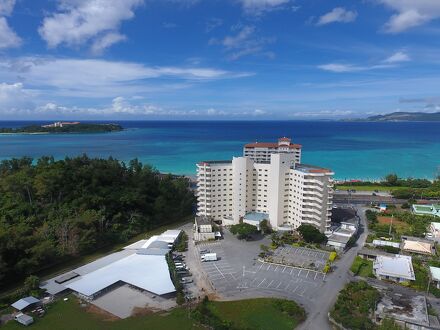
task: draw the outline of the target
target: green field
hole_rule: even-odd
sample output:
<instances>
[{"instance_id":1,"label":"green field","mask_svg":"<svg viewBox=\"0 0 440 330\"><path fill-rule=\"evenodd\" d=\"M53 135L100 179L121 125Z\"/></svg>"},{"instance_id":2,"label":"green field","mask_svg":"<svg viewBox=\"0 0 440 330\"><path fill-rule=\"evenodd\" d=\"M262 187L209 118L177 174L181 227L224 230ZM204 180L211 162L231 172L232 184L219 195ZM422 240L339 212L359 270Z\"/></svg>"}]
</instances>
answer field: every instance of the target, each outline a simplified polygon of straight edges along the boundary
<instances>
[{"instance_id":1,"label":"green field","mask_svg":"<svg viewBox=\"0 0 440 330\"><path fill-rule=\"evenodd\" d=\"M275 329L279 330L286 329L293 329L300 323L294 318L290 317L285 313L281 312L274 302L278 299L263 298L255 299L236 301L224 302L210 302L210 308L217 316L230 321L239 329L249 329L270 330Z\"/></svg>"},{"instance_id":2,"label":"green field","mask_svg":"<svg viewBox=\"0 0 440 330\"><path fill-rule=\"evenodd\" d=\"M182 330L191 329L207 329L189 318L189 314L187 309L179 307L168 313L143 315L129 318L124 320L106 320L106 316L87 311L85 307L81 307L74 296L70 296L68 301L58 301L51 305L43 319L35 318L35 323L29 328L37 330L57 329L70 330L92 330L145 329L165 329L169 330L176 329ZM274 303L277 299L252 299L229 302L209 302L209 308L218 316L233 323L237 329L255 329L268 330L272 329L283 330L292 330L299 322L278 309ZM23 326L14 321L11 321L1 328L5 330L23 329Z\"/></svg>"},{"instance_id":3,"label":"green field","mask_svg":"<svg viewBox=\"0 0 440 330\"><path fill-rule=\"evenodd\" d=\"M363 277L372 277L374 276L373 271L373 261L364 259L358 256L357 255L350 269L354 274L355 275Z\"/></svg>"},{"instance_id":4,"label":"green field","mask_svg":"<svg viewBox=\"0 0 440 330\"><path fill-rule=\"evenodd\" d=\"M365 191L369 191L373 192L376 190L384 192L389 192L402 187L391 187L375 185L354 186L346 185L335 185L335 189L341 190L348 190Z\"/></svg>"}]
</instances>

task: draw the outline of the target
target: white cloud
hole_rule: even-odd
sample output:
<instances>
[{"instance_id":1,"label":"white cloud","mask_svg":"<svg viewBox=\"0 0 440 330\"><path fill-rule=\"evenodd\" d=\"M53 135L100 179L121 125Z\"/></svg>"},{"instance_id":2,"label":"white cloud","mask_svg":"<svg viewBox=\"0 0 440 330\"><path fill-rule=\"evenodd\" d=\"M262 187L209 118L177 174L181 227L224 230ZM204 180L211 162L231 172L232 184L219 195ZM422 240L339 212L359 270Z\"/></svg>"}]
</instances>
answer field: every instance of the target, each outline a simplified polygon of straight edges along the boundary
<instances>
[{"instance_id":1,"label":"white cloud","mask_svg":"<svg viewBox=\"0 0 440 330\"><path fill-rule=\"evenodd\" d=\"M15 0L0 0L0 49L3 49L17 47L21 45L22 41L21 39L9 25L5 17L11 15L15 4Z\"/></svg>"},{"instance_id":2,"label":"white cloud","mask_svg":"<svg viewBox=\"0 0 440 330\"><path fill-rule=\"evenodd\" d=\"M358 72L363 71L392 68L395 67L400 63L407 62L411 60L409 55L402 51L398 51L382 61L376 64L362 66L362 65L349 64L333 63L324 64L318 66L319 69L332 72L339 73Z\"/></svg>"},{"instance_id":3,"label":"white cloud","mask_svg":"<svg viewBox=\"0 0 440 330\"><path fill-rule=\"evenodd\" d=\"M328 64L319 65L318 68L327 71L338 73L353 72L365 70L365 67L358 66L350 64L349 64L330 63Z\"/></svg>"},{"instance_id":4,"label":"white cloud","mask_svg":"<svg viewBox=\"0 0 440 330\"><path fill-rule=\"evenodd\" d=\"M213 39L210 40L210 44L219 44L223 45L228 53L229 53L228 58L231 60L236 60L244 56L251 55L261 55L269 57L273 57L273 53L265 51L264 48L267 44L271 43L275 40L273 38L259 37L255 35L256 30L254 26L245 25L234 28L238 29L238 33L234 35L227 36L221 40Z\"/></svg>"},{"instance_id":5,"label":"white cloud","mask_svg":"<svg viewBox=\"0 0 440 330\"><path fill-rule=\"evenodd\" d=\"M325 14L320 17L317 23L318 26L320 26L336 22L345 23L353 22L356 18L357 16L357 12L355 11L351 11L347 10L344 8L340 7L336 7L331 11Z\"/></svg>"},{"instance_id":6,"label":"white cloud","mask_svg":"<svg viewBox=\"0 0 440 330\"><path fill-rule=\"evenodd\" d=\"M215 29L223 25L223 20L219 18L214 18L216 17L212 18L211 18L206 21L205 32L209 33L210 32Z\"/></svg>"},{"instance_id":7,"label":"white cloud","mask_svg":"<svg viewBox=\"0 0 440 330\"><path fill-rule=\"evenodd\" d=\"M106 34L102 37L98 39L97 38L91 47L91 50L93 54L102 54L104 50L111 46L112 45L119 42L127 40L126 36L116 32L111 32Z\"/></svg>"},{"instance_id":8,"label":"white cloud","mask_svg":"<svg viewBox=\"0 0 440 330\"><path fill-rule=\"evenodd\" d=\"M398 51L386 59L385 58L384 63L395 63L406 62L411 60L410 56L404 52L400 51Z\"/></svg>"},{"instance_id":9,"label":"white cloud","mask_svg":"<svg viewBox=\"0 0 440 330\"><path fill-rule=\"evenodd\" d=\"M207 67L149 67L139 63L110 61L94 59L79 59L26 57L0 62L0 76L6 81L21 81L29 86L40 89L46 93L62 96L98 98L106 98L118 95L131 96L161 90L170 90L187 87L192 83L222 79L238 78L251 75L243 71L238 73ZM158 78L167 78L166 80Z\"/></svg>"},{"instance_id":10,"label":"white cloud","mask_svg":"<svg viewBox=\"0 0 440 330\"><path fill-rule=\"evenodd\" d=\"M8 110L26 107L30 106L32 103L32 98L33 94L29 91L25 90L22 83L6 84L8 83L0 83L0 109Z\"/></svg>"},{"instance_id":11,"label":"white cloud","mask_svg":"<svg viewBox=\"0 0 440 330\"><path fill-rule=\"evenodd\" d=\"M0 0L0 16L7 16L11 15L12 12L15 5L16 0Z\"/></svg>"},{"instance_id":12,"label":"white cloud","mask_svg":"<svg viewBox=\"0 0 440 330\"><path fill-rule=\"evenodd\" d=\"M125 39L118 31L122 22L134 18L134 9L143 4L143 0L58 0L58 11L46 17L43 22L39 30L40 35L47 43L49 47L56 47L63 44L70 46L77 46L86 44L89 42L95 43L101 52L106 47Z\"/></svg>"},{"instance_id":13,"label":"white cloud","mask_svg":"<svg viewBox=\"0 0 440 330\"><path fill-rule=\"evenodd\" d=\"M244 10L247 14L255 15L259 15L265 12L280 8L284 5L288 4L292 0L238 0L241 4Z\"/></svg>"},{"instance_id":14,"label":"white cloud","mask_svg":"<svg viewBox=\"0 0 440 330\"><path fill-rule=\"evenodd\" d=\"M17 36L17 34L9 27L8 23L4 17L0 17L0 49L10 48L15 47L17 47L21 45L21 38Z\"/></svg>"},{"instance_id":15,"label":"white cloud","mask_svg":"<svg viewBox=\"0 0 440 330\"><path fill-rule=\"evenodd\" d=\"M385 31L389 33L399 33L414 27L419 26L440 17L440 1L436 0L377 0L381 3L395 11L397 13L393 14L385 25Z\"/></svg>"},{"instance_id":16,"label":"white cloud","mask_svg":"<svg viewBox=\"0 0 440 330\"><path fill-rule=\"evenodd\" d=\"M294 113L290 115L291 117L312 118L329 118L346 117L354 114L354 112L350 110L321 110L319 111L299 111Z\"/></svg>"}]
</instances>

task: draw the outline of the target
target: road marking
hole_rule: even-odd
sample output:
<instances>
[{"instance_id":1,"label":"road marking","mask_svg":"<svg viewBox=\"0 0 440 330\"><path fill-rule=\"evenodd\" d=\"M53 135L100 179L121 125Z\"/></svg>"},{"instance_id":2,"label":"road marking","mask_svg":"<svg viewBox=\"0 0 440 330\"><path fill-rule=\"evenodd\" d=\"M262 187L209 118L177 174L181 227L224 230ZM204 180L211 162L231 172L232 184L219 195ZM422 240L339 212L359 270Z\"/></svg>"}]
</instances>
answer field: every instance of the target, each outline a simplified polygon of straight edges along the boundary
<instances>
[{"instance_id":1,"label":"road marking","mask_svg":"<svg viewBox=\"0 0 440 330\"><path fill-rule=\"evenodd\" d=\"M257 287L261 287L259 286L267 279L265 278L264 278Z\"/></svg>"},{"instance_id":2,"label":"road marking","mask_svg":"<svg viewBox=\"0 0 440 330\"><path fill-rule=\"evenodd\" d=\"M250 284L250 286L252 286L255 280L256 282L257 278L255 277Z\"/></svg>"},{"instance_id":3,"label":"road marking","mask_svg":"<svg viewBox=\"0 0 440 330\"><path fill-rule=\"evenodd\" d=\"M216 265L214 262L214 265L217 269L219 273L223 276L224 279L226 277L224 275Z\"/></svg>"}]
</instances>

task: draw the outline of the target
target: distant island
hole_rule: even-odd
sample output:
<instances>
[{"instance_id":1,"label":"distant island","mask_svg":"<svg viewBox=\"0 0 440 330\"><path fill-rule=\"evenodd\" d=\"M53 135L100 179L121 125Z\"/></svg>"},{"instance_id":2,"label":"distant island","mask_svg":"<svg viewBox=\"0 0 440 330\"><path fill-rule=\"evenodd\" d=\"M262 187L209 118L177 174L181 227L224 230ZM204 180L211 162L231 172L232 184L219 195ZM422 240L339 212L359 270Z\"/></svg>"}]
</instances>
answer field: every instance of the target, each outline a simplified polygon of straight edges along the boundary
<instances>
[{"instance_id":1,"label":"distant island","mask_svg":"<svg viewBox=\"0 0 440 330\"><path fill-rule=\"evenodd\" d=\"M345 121L359 121L378 122L401 121L418 121L435 122L440 121L440 112L431 113L419 112L395 112L387 114L371 116L363 119L349 119Z\"/></svg>"},{"instance_id":2,"label":"distant island","mask_svg":"<svg viewBox=\"0 0 440 330\"><path fill-rule=\"evenodd\" d=\"M19 128L0 128L0 134L44 134L51 133L49 134L62 133L104 133L109 132L120 131L124 129L121 125L109 123L110 124L79 123L81 122L53 122L55 123L44 125L31 125Z\"/></svg>"}]
</instances>

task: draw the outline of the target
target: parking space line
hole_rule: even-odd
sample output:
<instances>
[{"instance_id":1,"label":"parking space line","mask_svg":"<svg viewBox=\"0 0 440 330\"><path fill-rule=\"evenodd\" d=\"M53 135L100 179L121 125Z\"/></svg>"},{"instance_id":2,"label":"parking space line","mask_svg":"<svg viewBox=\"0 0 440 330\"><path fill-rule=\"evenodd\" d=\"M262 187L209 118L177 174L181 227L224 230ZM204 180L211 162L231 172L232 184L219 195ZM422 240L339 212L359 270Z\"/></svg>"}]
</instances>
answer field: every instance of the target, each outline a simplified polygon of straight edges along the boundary
<instances>
[{"instance_id":1,"label":"parking space line","mask_svg":"<svg viewBox=\"0 0 440 330\"><path fill-rule=\"evenodd\" d=\"M284 273L284 271L285 271L287 267L284 267L282 273Z\"/></svg>"},{"instance_id":2,"label":"parking space line","mask_svg":"<svg viewBox=\"0 0 440 330\"><path fill-rule=\"evenodd\" d=\"M316 271L314 279L315 281L318 274Z\"/></svg>"},{"instance_id":3,"label":"parking space line","mask_svg":"<svg viewBox=\"0 0 440 330\"><path fill-rule=\"evenodd\" d=\"M256 276L250 283L250 286L252 286L254 282L255 280L256 282L257 278Z\"/></svg>"},{"instance_id":4,"label":"parking space line","mask_svg":"<svg viewBox=\"0 0 440 330\"><path fill-rule=\"evenodd\" d=\"M290 275L292 275L292 273L294 269L295 268L291 268Z\"/></svg>"},{"instance_id":5,"label":"parking space line","mask_svg":"<svg viewBox=\"0 0 440 330\"><path fill-rule=\"evenodd\" d=\"M280 282L276 288L277 289L281 286L282 282L281 280Z\"/></svg>"},{"instance_id":6,"label":"parking space line","mask_svg":"<svg viewBox=\"0 0 440 330\"><path fill-rule=\"evenodd\" d=\"M268 288L274 281L275 280L272 280L267 287Z\"/></svg>"},{"instance_id":7,"label":"parking space line","mask_svg":"<svg viewBox=\"0 0 440 330\"><path fill-rule=\"evenodd\" d=\"M271 265L269 264L267 269L265 270L269 270Z\"/></svg>"},{"instance_id":8,"label":"parking space line","mask_svg":"<svg viewBox=\"0 0 440 330\"><path fill-rule=\"evenodd\" d=\"M296 293L295 292L299 287L299 285L297 285L293 291L292 289L292 293Z\"/></svg>"},{"instance_id":9,"label":"parking space line","mask_svg":"<svg viewBox=\"0 0 440 330\"><path fill-rule=\"evenodd\" d=\"M266 278L264 278L257 287L261 287L260 286L264 281L266 281Z\"/></svg>"},{"instance_id":10,"label":"parking space line","mask_svg":"<svg viewBox=\"0 0 440 330\"><path fill-rule=\"evenodd\" d=\"M216 265L214 262L214 265L217 269L219 273L223 276L224 279L226 277L224 275Z\"/></svg>"},{"instance_id":11,"label":"parking space line","mask_svg":"<svg viewBox=\"0 0 440 330\"><path fill-rule=\"evenodd\" d=\"M262 269L260 268L262 268L264 264L262 263L259 269L258 270L258 271Z\"/></svg>"},{"instance_id":12,"label":"parking space line","mask_svg":"<svg viewBox=\"0 0 440 330\"><path fill-rule=\"evenodd\" d=\"M274 271L276 272L279 266L277 265Z\"/></svg>"},{"instance_id":13,"label":"parking space line","mask_svg":"<svg viewBox=\"0 0 440 330\"><path fill-rule=\"evenodd\" d=\"M297 276L301 276L300 275L303 269L300 269L298 274L297 275Z\"/></svg>"}]
</instances>

